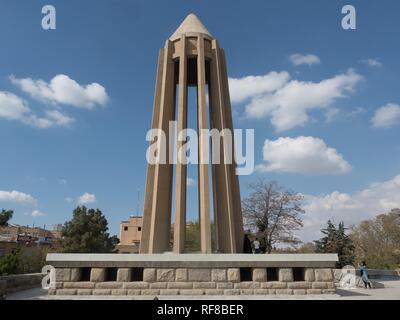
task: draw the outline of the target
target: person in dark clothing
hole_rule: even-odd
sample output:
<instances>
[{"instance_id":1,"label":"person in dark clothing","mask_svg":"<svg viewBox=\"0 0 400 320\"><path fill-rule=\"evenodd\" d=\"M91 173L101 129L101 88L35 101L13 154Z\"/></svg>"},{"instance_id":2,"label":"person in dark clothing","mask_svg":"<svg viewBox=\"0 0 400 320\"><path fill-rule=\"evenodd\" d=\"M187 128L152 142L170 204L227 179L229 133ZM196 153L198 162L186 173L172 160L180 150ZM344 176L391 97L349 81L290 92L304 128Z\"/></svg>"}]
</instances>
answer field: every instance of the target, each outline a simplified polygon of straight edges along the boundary
<instances>
[{"instance_id":1,"label":"person in dark clothing","mask_svg":"<svg viewBox=\"0 0 400 320\"><path fill-rule=\"evenodd\" d=\"M252 247L251 242L248 236L248 234L245 234L244 237L243 249L243 253L247 254L251 254L252 252Z\"/></svg>"},{"instance_id":2,"label":"person in dark clothing","mask_svg":"<svg viewBox=\"0 0 400 320\"><path fill-rule=\"evenodd\" d=\"M360 272L360 276L361 276L363 282L366 289L369 288L371 289L372 288L371 283L369 279L369 278L365 261L364 261L360 264L359 268Z\"/></svg>"}]
</instances>

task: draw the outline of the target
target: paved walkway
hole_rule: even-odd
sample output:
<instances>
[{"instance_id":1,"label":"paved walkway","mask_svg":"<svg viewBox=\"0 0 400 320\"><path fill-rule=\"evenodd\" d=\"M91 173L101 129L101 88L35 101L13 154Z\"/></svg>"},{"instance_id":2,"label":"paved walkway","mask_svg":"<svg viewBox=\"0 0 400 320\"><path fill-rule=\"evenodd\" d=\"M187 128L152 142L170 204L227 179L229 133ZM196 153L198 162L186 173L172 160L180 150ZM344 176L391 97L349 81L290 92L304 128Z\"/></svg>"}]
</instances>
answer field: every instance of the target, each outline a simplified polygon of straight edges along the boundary
<instances>
[{"instance_id":1,"label":"paved walkway","mask_svg":"<svg viewBox=\"0 0 400 320\"><path fill-rule=\"evenodd\" d=\"M158 300L243 300L400 300L400 280L396 281L379 281L385 284L385 288L377 289L365 289L359 288L351 290L337 289L337 295L318 295L313 296L309 295L303 296L278 296L270 295L262 296L258 295L250 296L158 296ZM73 299L80 300L151 300L155 298L152 296L128 296L74 296L47 296L47 290L39 288L23 291L12 294L7 297L8 300L69 300Z\"/></svg>"}]
</instances>

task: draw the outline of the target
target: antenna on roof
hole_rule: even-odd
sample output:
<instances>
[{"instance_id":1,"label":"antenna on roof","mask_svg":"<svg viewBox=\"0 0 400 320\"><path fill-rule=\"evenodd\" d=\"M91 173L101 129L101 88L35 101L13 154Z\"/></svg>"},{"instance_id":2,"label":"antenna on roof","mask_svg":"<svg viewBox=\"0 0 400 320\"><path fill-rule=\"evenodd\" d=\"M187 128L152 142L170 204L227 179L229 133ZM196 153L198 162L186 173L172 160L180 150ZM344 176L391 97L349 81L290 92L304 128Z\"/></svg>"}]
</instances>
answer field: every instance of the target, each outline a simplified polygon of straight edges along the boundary
<instances>
[{"instance_id":1,"label":"antenna on roof","mask_svg":"<svg viewBox=\"0 0 400 320\"><path fill-rule=\"evenodd\" d=\"M137 213L136 214L138 218L140 214L139 215L140 206L140 202L139 204L140 198L140 188L138 188L137 193L137 211L136 211Z\"/></svg>"}]
</instances>

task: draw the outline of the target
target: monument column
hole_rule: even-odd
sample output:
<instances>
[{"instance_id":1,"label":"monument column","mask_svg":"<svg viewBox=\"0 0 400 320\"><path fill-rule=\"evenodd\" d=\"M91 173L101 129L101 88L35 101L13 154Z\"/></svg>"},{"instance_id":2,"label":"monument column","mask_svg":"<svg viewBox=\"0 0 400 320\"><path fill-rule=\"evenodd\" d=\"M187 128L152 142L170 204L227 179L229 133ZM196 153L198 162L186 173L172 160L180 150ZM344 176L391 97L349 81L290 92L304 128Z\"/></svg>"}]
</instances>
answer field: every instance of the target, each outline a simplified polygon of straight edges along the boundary
<instances>
[{"instance_id":1,"label":"monument column","mask_svg":"<svg viewBox=\"0 0 400 320\"><path fill-rule=\"evenodd\" d=\"M163 72L161 90L161 97L159 107L159 115L158 128L165 132L166 140L164 145L160 144L159 149L165 148L166 158L167 163L156 163L154 172L152 201L150 230L144 230L145 233L150 231L148 253L155 253L169 251L171 218L171 200L172 195L173 165L171 161L171 157L168 145L170 138L169 125L169 122L174 120L175 116L175 90L174 67L174 61L172 60L173 44L171 41L167 40L164 51L163 66Z\"/></svg>"},{"instance_id":2,"label":"monument column","mask_svg":"<svg viewBox=\"0 0 400 320\"><path fill-rule=\"evenodd\" d=\"M205 64L204 39L200 34L197 39L197 50L198 54L197 59L197 82L198 116L198 128L199 142L198 146L199 150L198 179L199 198L200 228L201 252L204 253L211 253L211 233L210 210L209 174L208 169L209 156L208 143L209 139L208 132L206 134L207 124L206 95L206 79Z\"/></svg>"},{"instance_id":3,"label":"monument column","mask_svg":"<svg viewBox=\"0 0 400 320\"><path fill-rule=\"evenodd\" d=\"M182 130L187 129L187 66L186 43L186 36L183 34L180 39L179 68L179 84L178 107L178 124L177 128L178 132L177 147L176 181L175 191L176 195L174 221L174 238L173 251L176 253L183 253L185 245L186 223L186 199L187 177L186 154L186 149L185 145L186 141L186 137L182 137Z\"/></svg>"}]
</instances>

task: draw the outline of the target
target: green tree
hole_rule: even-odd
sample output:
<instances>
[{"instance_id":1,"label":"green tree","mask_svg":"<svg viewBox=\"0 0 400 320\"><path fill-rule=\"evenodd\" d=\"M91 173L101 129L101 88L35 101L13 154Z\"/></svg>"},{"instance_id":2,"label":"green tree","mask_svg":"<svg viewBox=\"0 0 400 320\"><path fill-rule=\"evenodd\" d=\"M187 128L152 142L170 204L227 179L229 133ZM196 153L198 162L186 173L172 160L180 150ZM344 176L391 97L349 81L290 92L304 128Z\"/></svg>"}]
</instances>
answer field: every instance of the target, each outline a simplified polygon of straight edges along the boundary
<instances>
[{"instance_id":1,"label":"green tree","mask_svg":"<svg viewBox=\"0 0 400 320\"><path fill-rule=\"evenodd\" d=\"M9 219L10 221L12 217L14 212L12 211L14 210L6 210L2 209L2 211L0 213L0 227L4 226L8 226Z\"/></svg>"},{"instance_id":2,"label":"green tree","mask_svg":"<svg viewBox=\"0 0 400 320\"><path fill-rule=\"evenodd\" d=\"M389 213L379 215L372 219L361 222L358 226L353 226L351 236L355 245L356 251L356 263L359 263L364 260L369 268L384 269L395 269L400 267L400 209L392 209Z\"/></svg>"},{"instance_id":3,"label":"green tree","mask_svg":"<svg viewBox=\"0 0 400 320\"><path fill-rule=\"evenodd\" d=\"M6 275L17 274L19 273L19 263L20 265L19 252L17 251L15 252L9 253L0 259L0 276Z\"/></svg>"},{"instance_id":4,"label":"green tree","mask_svg":"<svg viewBox=\"0 0 400 320\"><path fill-rule=\"evenodd\" d=\"M352 240L350 236L346 234L346 229L343 222L339 223L338 227L330 220L328 220L326 228L321 230L321 231L325 236L318 240L314 241L316 246L316 253L337 253L339 260L337 264L337 268L341 268L347 265L353 265L354 261L354 245Z\"/></svg>"},{"instance_id":5,"label":"green tree","mask_svg":"<svg viewBox=\"0 0 400 320\"><path fill-rule=\"evenodd\" d=\"M293 236L293 231L302 227L302 215L304 211L301 207L302 195L288 190L284 189L275 182L267 182L260 180L250 185L251 193L242 203L242 208L245 226L251 230L259 238L261 246L265 248L267 253L271 253L275 245L279 243L287 243L292 245L296 245L300 242L297 238Z\"/></svg>"},{"instance_id":6,"label":"green tree","mask_svg":"<svg viewBox=\"0 0 400 320\"><path fill-rule=\"evenodd\" d=\"M61 246L63 252L74 253L108 253L114 250L119 241L117 237L115 236L110 237L108 230L108 223L102 212L98 209L88 209L84 206L78 207L73 211L73 216L72 220L65 223L62 230Z\"/></svg>"}]
</instances>

